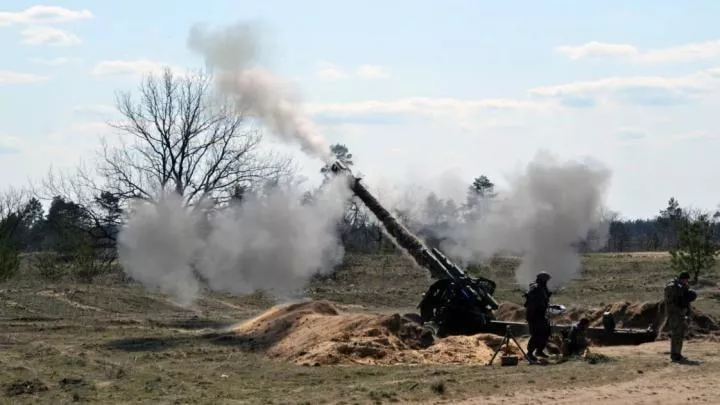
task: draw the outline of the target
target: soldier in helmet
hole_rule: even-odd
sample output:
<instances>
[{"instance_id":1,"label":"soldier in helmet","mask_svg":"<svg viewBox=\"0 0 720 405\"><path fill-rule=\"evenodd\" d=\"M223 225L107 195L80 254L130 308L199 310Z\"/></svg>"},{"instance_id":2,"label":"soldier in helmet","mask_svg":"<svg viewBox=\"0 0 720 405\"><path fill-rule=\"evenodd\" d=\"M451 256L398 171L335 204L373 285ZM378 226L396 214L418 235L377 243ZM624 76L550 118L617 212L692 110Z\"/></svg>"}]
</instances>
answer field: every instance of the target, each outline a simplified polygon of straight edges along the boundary
<instances>
[{"instance_id":1,"label":"soldier in helmet","mask_svg":"<svg viewBox=\"0 0 720 405\"><path fill-rule=\"evenodd\" d=\"M571 356L582 355L588 347L588 342L586 336L586 332L589 325L589 318L581 318L577 324L572 326L567 336L564 355L567 356Z\"/></svg>"},{"instance_id":2,"label":"soldier in helmet","mask_svg":"<svg viewBox=\"0 0 720 405\"><path fill-rule=\"evenodd\" d=\"M551 327L547 315L547 311L550 304L550 300L551 292L547 289L547 284L551 277L547 272L541 272L536 277L535 282L531 283L528 291L525 295L526 318L529 330L531 336L527 348L527 356L529 361L536 361L538 357L547 357L544 350L551 335Z\"/></svg>"},{"instance_id":3,"label":"soldier in helmet","mask_svg":"<svg viewBox=\"0 0 720 405\"><path fill-rule=\"evenodd\" d=\"M696 299L696 293L689 288L688 284L690 276L688 272L681 272L679 276L667 284L664 290L664 299L666 311L666 315L671 336L671 348L670 353L672 362L688 361L682 354L683 341L688 327L688 320L690 313L690 304Z\"/></svg>"}]
</instances>

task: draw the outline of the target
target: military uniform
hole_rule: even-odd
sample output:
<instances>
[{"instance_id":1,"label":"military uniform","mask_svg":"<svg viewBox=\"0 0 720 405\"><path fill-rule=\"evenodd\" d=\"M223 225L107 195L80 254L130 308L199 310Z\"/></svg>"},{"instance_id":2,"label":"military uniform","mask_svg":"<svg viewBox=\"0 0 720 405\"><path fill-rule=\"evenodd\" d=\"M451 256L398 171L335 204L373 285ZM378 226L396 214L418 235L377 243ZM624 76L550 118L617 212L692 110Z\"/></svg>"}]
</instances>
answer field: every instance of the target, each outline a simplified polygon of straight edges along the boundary
<instances>
[{"instance_id":1,"label":"military uniform","mask_svg":"<svg viewBox=\"0 0 720 405\"><path fill-rule=\"evenodd\" d=\"M586 318L584 318L570 329L565 344L566 346L564 352L565 356L581 355L587 347L586 333L589 322Z\"/></svg>"},{"instance_id":2,"label":"military uniform","mask_svg":"<svg viewBox=\"0 0 720 405\"><path fill-rule=\"evenodd\" d=\"M550 298L551 294L547 287L547 281L551 278L548 274L543 272L538 275L535 282L530 284L528 292L525 295L526 320L528 324L529 332L531 336L527 348L528 360L535 360L535 356L546 357L548 356L543 352L551 335L551 327L547 316L547 312L550 302Z\"/></svg>"},{"instance_id":3,"label":"military uniform","mask_svg":"<svg viewBox=\"0 0 720 405\"><path fill-rule=\"evenodd\" d=\"M695 292L689 289L687 283L690 275L686 272L682 272L679 277L666 284L664 291L664 299L666 311L666 315L671 336L671 360L676 361L686 360L682 355L683 341L688 328L688 321L690 308L690 304L695 298Z\"/></svg>"}]
</instances>

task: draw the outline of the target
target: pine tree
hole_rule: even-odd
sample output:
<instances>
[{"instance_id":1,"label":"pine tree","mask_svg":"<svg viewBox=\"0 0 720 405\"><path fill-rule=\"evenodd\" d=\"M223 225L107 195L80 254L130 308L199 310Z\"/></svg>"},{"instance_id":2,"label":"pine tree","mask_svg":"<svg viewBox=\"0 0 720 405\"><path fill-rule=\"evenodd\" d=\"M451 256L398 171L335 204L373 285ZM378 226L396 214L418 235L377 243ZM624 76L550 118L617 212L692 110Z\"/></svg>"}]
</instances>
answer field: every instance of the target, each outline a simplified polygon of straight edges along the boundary
<instances>
[{"instance_id":1,"label":"pine tree","mask_svg":"<svg viewBox=\"0 0 720 405\"><path fill-rule=\"evenodd\" d=\"M672 257L671 262L674 268L680 271L685 271L690 272L693 276L693 284L697 283L701 272L713 267L716 261L716 257L720 251L720 245L713 240L713 234L714 222L720 215L717 211L712 217L706 213L701 214L694 218L685 218L680 225L680 231L678 237L678 249L671 249L670 253Z\"/></svg>"}]
</instances>

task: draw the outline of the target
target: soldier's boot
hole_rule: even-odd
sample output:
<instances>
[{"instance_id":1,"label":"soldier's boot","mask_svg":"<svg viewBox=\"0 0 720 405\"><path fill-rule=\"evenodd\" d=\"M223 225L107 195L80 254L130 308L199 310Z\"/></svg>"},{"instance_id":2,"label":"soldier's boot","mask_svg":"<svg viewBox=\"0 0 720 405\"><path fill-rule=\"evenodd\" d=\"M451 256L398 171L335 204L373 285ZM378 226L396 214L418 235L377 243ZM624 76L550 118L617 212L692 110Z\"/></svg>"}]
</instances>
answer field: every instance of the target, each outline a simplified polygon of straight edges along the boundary
<instances>
[{"instance_id":1,"label":"soldier's boot","mask_svg":"<svg viewBox=\"0 0 720 405\"><path fill-rule=\"evenodd\" d=\"M544 351L547 343L543 342L535 349L534 354L535 356L543 358L547 358L549 357Z\"/></svg>"},{"instance_id":2,"label":"soldier's boot","mask_svg":"<svg viewBox=\"0 0 720 405\"><path fill-rule=\"evenodd\" d=\"M538 357L544 358L548 358L549 356L542 350L539 349L535 351L534 355Z\"/></svg>"},{"instance_id":3,"label":"soldier's boot","mask_svg":"<svg viewBox=\"0 0 720 405\"><path fill-rule=\"evenodd\" d=\"M684 362L688 360L688 358L679 354L671 354L671 361L674 362Z\"/></svg>"}]
</instances>

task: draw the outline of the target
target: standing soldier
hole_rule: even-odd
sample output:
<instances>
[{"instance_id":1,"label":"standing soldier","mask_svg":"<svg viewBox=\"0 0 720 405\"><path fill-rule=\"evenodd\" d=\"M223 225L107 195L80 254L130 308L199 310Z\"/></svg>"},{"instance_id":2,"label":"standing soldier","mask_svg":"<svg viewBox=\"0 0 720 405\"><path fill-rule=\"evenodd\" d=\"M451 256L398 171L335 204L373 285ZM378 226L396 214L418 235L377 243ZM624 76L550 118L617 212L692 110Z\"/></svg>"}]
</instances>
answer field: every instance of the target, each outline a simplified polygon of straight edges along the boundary
<instances>
[{"instance_id":1,"label":"standing soldier","mask_svg":"<svg viewBox=\"0 0 720 405\"><path fill-rule=\"evenodd\" d=\"M529 289L525 296L526 319L528 324L529 331L531 336L527 348L527 359L532 362L537 361L537 357L549 357L543 352L551 335L551 327L547 316L547 312L550 302L551 293L547 287L547 282L552 278L547 272L541 272L536 277L536 281L530 284Z\"/></svg>"},{"instance_id":2,"label":"standing soldier","mask_svg":"<svg viewBox=\"0 0 720 405\"><path fill-rule=\"evenodd\" d=\"M690 313L690 303L694 301L696 297L696 293L689 288L688 284L690 276L688 272L682 272L679 276L666 285L664 292L664 299L666 310L666 317L668 321L671 337L671 346L670 353L672 362L680 362L688 360L682 354L683 341L688 327L688 320Z\"/></svg>"}]
</instances>

